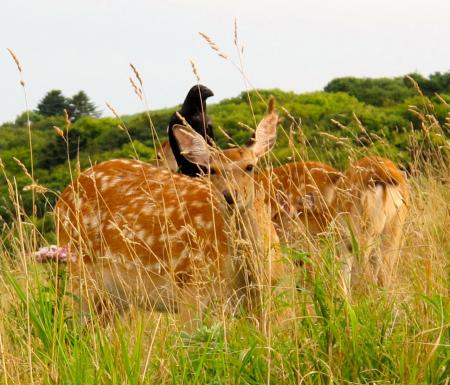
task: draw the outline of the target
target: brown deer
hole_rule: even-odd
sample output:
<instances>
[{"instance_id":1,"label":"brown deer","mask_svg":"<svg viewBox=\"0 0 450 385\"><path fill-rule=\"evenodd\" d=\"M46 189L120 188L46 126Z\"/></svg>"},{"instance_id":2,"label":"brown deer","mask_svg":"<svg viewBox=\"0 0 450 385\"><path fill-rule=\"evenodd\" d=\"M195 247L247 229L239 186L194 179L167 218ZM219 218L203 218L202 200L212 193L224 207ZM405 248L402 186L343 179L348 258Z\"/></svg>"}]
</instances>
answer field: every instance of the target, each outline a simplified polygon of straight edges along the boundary
<instances>
[{"instance_id":1,"label":"brown deer","mask_svg":"<svg viewBox=\"0 0 450 385\"><path fill-rule=\"evenodd\" d=\"M286 164L276 168L255 173L255 180L260 187L260 190L265 192L265 201L269 206L272 220L281 239L288 243L292 243L294 238L298 238L299 230L313 236L326 231L331 218L331 204L335 196L336 182L343 175L331 166L318 162L295 162ZM156 164L176 173L178 167L170 146L169 141L164 141L159 148Z\"/></svg>"},{"instance_id":2,"label":"brown deer","mask_svg":"<svg viewBox=\"0 0 450 385\"><path fill-rule=\"evenodd\" d=\"M352 163L343 174L331 167L317 162L302 162L290 163L258 175L257 179L269 193L266 199L270 201L272 218L276 225L280 238L292 245L299 237L299 233L314 236L328 231L334 226L337 231L338 252L343 266L344 289L349 292L351 287L363 283L372 282L388 288L395 273L404 225L408 210L409 196L407 182L402 172L389 159L373 156L369 156Z\"/></svg>"},{"instance_id":3,"label":"brown deer","mask_svg":"<svg viewBox=\"0 0 450 385\"><path fill-rule=\"evenodd\" d=\"M350 164L343 177L337 183L336 194L332 205L338 225L339 232L343 242L344 266L344 279L347 290L355 286L367 286L368 281L387 288L392 284L397 266L404 224L407 217L409 204L409 190L407 181L403 173L393 162L388 159L376 156L368 156Z\"/></svg>"},{"instance_id":4,"label":"brown deer","mask_svg":"<svg viewBox=\"0 0 450 385\"><path fill-rule=\"evenodd\" d=\"M300 161L283 165L257 174L255 178L267 193L266 200L270 206L272 219L276 227L279 238L292 245L298 238L299 232L314 236L326 231L332 218L331 204L335 197L336 182L341 178L342 174L331 166L318 162L304 162Z\"/></svg>"},{"instance_id":5,"label":"brown deer","mask_svg":"<svg viewBox=\"0 0 450 385\"><path fill-rule=\"evenodd\" d=\"M198 319L205 307L217 300L225 301L233 294L243 295L250 286L252 295L261 281L270 286L284 274L284 264L270 252L264 252L263 247L267 238L276 237L269 229L265 236L263 205L254 199L254 168L259 158L269 150L275 142L278 118L271 98L268 115L257 126L254 143L246 147L229 149L221 152L209 146L199 134L183 126L174 125L174 133L183 155L190 161L207 169L209 173L199 178L192 178L135 160L111 160L92 167L80 175L78 179L63 191L56 207L58 242L59 246L77 259L68 258L70 273L83 298L90 298L94 301L83 301L83 310L87 312L89 304L96 306L103 303L104 293L121 309L125 309L132 303L167 311L179 312L184 320Z\"/></svg>"}]
</instances>

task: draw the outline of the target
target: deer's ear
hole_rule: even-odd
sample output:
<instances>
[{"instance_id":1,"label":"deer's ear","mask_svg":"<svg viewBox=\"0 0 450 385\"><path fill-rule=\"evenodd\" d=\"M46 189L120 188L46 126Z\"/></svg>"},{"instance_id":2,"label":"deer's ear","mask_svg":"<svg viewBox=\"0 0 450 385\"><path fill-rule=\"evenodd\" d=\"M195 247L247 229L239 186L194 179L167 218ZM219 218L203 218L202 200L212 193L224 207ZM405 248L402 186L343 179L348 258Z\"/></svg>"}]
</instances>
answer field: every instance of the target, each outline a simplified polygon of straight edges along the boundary
<instances>
[{"instance_id":1,"label":"deer's ear","mask_svg":"<svg viewBox=\"0 0 450 385\"><path fill-rule=\"evenodd\" d=\"M189 161L198 165L204 166L208 166L209 164L211 152L207 143L203 137L192 129L185 126L179 125L174 125L172 129L175 137L179 146L181 154Z\"/></svg>"},{"instance_id":2,"label":"deer's ear","mask_svg":"<svg viewBox=\"0 0 450 385\"><path fill-rule=\"evenodd\" d=\"M275 111L275 101L272 96L269 100L269 112L260 122L257 127L254 135L253 142L250 146L256 157L260 157L272 149L276 141L276 131L279 118L277 113Z\"/></svg>"}]
</instances>

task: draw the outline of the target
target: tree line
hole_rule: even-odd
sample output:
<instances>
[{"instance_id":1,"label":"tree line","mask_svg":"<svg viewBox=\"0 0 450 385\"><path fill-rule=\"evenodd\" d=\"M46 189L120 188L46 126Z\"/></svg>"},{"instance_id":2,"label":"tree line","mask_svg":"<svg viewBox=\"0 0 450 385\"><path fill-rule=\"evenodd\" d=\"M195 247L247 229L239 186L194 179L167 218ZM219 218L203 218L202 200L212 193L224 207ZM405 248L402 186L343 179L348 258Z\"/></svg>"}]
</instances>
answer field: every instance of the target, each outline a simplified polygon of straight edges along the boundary
<instances>
[{"instance_id":1,"label":"tree line","mask_svg":"<svg viewBox=\"0 0 450 385\"><path fill-rule=\"evenodd\" d=\"M427 77L414 73L402 77L388 78L365 78L345 77L334 79L327 84L324 89L327 92L344 92L355 97L362 102L376 106L380 106L399 103L418 94L418 90L427 96L432 96L436 94L450 94L450 71L444 73L436 72Z\"/></svg>"},{"instance_id":2,"label":"tree line","mask_svg":"<svg viewBox=\"0 0 450 385\"><path fill-rule=\"evenodd\" d=\"M300 94L277 89L252 91L208 106L208 113L212 118L216 134L216 142L221 147L247 143L256 122L264 115L269 94L275 96L282 119L276 147L272 156L275 162L285 162L300 158L328 162L339 168L346 167L349 157L371 153L389 157L407 168L415 155L411 151L411 140L427 143L431 140L438 146L443 145L448 141L450 126L445 122L449 115L450 91L449 84L450 72L442 74L436 73L426 78L412 77L419 86L419 92L409 78L375 79L344 78L332 80L323 91ZM34 112L20 115L15 122L4 123L0 128L0 158L4 168L0 172L0 223L14 215L8 197L8 187L3 173L16 182L25 208L30 212L31 202L31 192L22 189L32 183L15 159L19 159L30 171L28 134L26 115L31 116L34 170L35 182L53 191L38 199L38 216L45 222L44 214L50 210L56 196L70 181L69 166L75 173L78 161L82 170L93 163L118 157L137 158L147 161L155 160L156 136L161 140L167 139L167 126L171 116L178 106L116 118L99 116L98 110L85 92L81 91L71 97L65 97L59 90L52 90L43 97ZM435 132L423 132L422 121L428 115L434 115L440 125ZM60 128L59 134L55 133L55 127ZM67 110L68 120L63 115ZM417 111L410 107L417 106Z\"/></svg>"},{"instance_id":3,"label":"tree line","mask_svg":"<svg viewBox=\"0 0 450 385\"><path fill-rule=\"evenodd\" d=\"M28 118L32 122L36 122L46 117L63 116L66 112L69 119L73 122L85 116L99 117L100 113L98 109L88 96L85 91L81 90L72 96L68 97L64 96L61 90L54 89L49 91L40 101L37 106L36 110L22 113L15 119L15 125L22 126L27 124Z\"/></svg>"}]
</instances>

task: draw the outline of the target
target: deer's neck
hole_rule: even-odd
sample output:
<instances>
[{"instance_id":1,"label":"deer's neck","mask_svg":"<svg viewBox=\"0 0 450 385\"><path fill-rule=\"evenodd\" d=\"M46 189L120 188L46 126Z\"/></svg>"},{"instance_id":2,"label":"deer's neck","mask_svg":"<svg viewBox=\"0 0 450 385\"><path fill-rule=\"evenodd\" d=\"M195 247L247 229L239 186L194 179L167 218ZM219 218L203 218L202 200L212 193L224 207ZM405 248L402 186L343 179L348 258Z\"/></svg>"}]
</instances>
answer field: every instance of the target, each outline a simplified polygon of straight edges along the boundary
<instances>
[{"instance_id":1,"label":"deer's neck","mask_svg":"<svg viewBox=\"0 0 450 385\"><path fill-rule=\"evenodd\" d=\"M248 288L257 283L258 270L258 266L265 257L263 237L263 229L258 219L258 207L253 202L249 207L241 208L228 209L226 215L227 230L229 235L228 242L229 252L232 259L233 269L235 273L234 285L236 289Z\"/></svg>"}]
</instances>

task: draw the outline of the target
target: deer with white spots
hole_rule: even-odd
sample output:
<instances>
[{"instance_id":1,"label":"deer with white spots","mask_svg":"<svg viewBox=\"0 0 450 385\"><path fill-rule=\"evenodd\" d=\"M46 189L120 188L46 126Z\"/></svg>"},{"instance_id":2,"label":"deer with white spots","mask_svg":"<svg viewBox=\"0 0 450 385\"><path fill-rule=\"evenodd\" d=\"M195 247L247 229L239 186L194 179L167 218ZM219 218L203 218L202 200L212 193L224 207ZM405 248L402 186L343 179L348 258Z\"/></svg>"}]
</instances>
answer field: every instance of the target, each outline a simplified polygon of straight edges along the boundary
<instances>
[{"instance_id":1,"label":"deer with white spots","mask_svg":"<svg viewBox=\"0 0 450 385\"><path fill-rule=\"evenodd\" d=\"M345 291L350 292L351 288L357 285L364 287L371 283L385 287L389 287L393 280L398 259L404 224L408 211L409 194L407 182L403 174L394 163L385 158L369 156L350 164L346 172L342 173L327 165L316 162L302 162L290 163L258 175L256 179L268 193L266 199L271 207L272 219L276 225L280 238L291 244L302 238L299 234L306 234L313 237L335 230L339 256L342 267L343 286Z\"/></svg>"},{"instance_id":2,"label":"deer with white spots","mask_svg":"<svg viewBox=\"0 0 450 385\"><path fill-rule=\"evenodd\" d=\"M207 170L204 176L193 178L178 174L135 160L111 160L99 164L82 173L74 183L67 187L61 195L56 207L58 243L72 258L67 258L72 282L76 284L81 296L93 301L82 301L85 312L89 303L98 308L107 292L109 300L125 310L131 303L164 311L179 312L184 320L199 319L206 306L216 300L226 301L234 294L244 294L249 286L256 286L260 280L271 286L284 274L284 264L271 250L270 243L277 240L260 200L255 200L253 174L256 163L275 143L278 118L272 98L269 103L269 113L257 126L254 142L249 146L219 151L209 146L201 136L188 128L180 125L174 126L174 133L183 155L190 161Z\"/></svg>"},{"instance_id":3,"label":"deer with white spots","mask_svg":"<svg viewBox=\"0 0 450 385\"><path fill-rule=\"evenodd\" d=\"M407 182L403 174L394 163L385 158L369 156L350 164L346 172L342 173L327 164L316 162L294 162L255 174L255 180L265 194L265 203L269 207L270 217L274 224L279 238L290 246L303 248L317 241L316 236L336 230L339 256L343 267L342 271L344 289L349 293L351 288L359 283L374 283L384 287L389 287L394 279L405 221L408 213L409 191ZM177 170L176 162L170 160L175 159L167 142L160 152L160 158L169 160L165 166L172 170Z\"/></svg>"},{"instance_id":4,"label":"deer with white spots","mask_svg":"<svg viewBox=\"0 0 450 385\"><path fill-rule=\"evenodd\" d=\"M409 190L408 183L404 174L393 162L388 159L376 156L369 156L351 163L342 177L337 183L335 197L332 204L342 243L344 285L348 292L354 286L365 289L370 284L378 285L389 289L395 278L404 226L409 210Z\"/></svg>"},{"instance_id":5,"label":"deer with white spots","mask_svg":"<svg viewBox=\"0 0 450 385\"><path fill-rule=\"evenodd\" d=\"M266 202L270 207L271 217L276 227L280 239L293 246L298 246L298 241L303 245L305 237L299 237L299 233L310 236L316 236L327 231L329 223L332 219L333 211L330 206L335 198L336 183L343 176L340 172L332 167L323 163L298 161L290 163L259 173L255 176L256 181L266 192Z\"/></svg>"}]
</instances>

